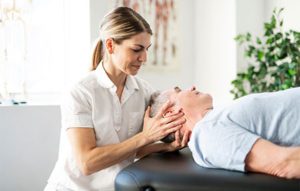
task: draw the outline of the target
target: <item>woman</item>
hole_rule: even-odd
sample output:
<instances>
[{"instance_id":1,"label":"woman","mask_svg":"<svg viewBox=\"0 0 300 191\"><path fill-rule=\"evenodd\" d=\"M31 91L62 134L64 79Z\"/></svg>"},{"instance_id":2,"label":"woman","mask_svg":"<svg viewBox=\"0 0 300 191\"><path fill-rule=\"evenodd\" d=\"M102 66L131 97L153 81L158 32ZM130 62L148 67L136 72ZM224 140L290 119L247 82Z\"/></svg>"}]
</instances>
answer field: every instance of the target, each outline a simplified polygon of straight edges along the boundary
<instances>
[{"instance_id":1,"label":"woman","mask_svg":"<svg viewBox=\"0 0 300 191\"><path fill-rule=\"evenodd\" d=\"M187 136L180 140L178 132L176 141L169 144L156 142L170 133L178 131L185 121L181 111L172 116L165 119L162 115L171 104L167 102L155 117L149 118L150 107L146 110L152 91L151 87L144 81L134 76L147 59L147 51L151 44L150 40L152 32L148 23L137 13L130 8L119 7L105 16L100 29L100 39L96 46L93 57L92 72L76 84L70 93L67 105L62 109L63 121L59 158L49 180L45 190L114 190L114 178L121 169L133 162L134 158L140 158L153 152L172 151L187 146Z\"/></svg>"}]
</instances>

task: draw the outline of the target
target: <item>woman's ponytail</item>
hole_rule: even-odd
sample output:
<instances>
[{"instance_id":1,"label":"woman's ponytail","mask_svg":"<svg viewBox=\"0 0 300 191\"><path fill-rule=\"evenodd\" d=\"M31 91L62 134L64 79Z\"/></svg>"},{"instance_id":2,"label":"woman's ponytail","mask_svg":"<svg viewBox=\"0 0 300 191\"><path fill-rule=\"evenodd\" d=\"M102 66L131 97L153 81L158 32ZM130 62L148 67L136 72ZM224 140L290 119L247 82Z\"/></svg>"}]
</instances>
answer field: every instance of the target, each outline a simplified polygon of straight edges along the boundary
<instances>
[{"instance_id":1,"label":"woman's ponytail","mask_svg":"<svg viewBox=\"0 0 300 191\"><path fill-rule=\"evenodd\" d=\"M101 39L99 39L98 42L97 42L93 52L92 59L92 65L90 70L92 71L95 70L103 58L103 44Z\"/></svg>"}]
</instances>

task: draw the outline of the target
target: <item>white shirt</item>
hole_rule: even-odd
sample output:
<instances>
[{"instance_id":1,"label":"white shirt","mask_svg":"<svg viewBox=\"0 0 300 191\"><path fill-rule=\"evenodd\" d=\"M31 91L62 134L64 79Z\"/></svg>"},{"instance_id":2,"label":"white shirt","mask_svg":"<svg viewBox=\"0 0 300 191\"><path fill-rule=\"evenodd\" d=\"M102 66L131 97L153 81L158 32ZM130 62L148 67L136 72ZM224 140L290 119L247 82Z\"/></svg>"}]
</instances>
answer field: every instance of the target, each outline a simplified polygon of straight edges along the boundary
<instances>
[{"instance_id":1,"label":"white shirt","mask_svg":"<svg viewBox=\"0 0 300 191\"><path fill-rule=\"evenodd\" d=\"M148 83L136 77L128 76L126 82L120 101L116 93L116 87L109 78L103 68L102 64L99 64L99 67L88 75L78 83L75 86L71 91L65 106L62 110L63 128L62 126L61 136L59 158L53 171L48 181L49 184L56 186L78 191L85 190L91 191L98 190L104 191L109 190L114 190L114 180L118 172L125 167L133 162L135 156L123 161L120 163L112 166L88 176L83 175L77 166L66 135L66 129L72 127L94 128L97 146L119 143L131 137L141 131L142 127L144 112L149 103L150 95L154 92Z\"/></svg>"}]
</instances>

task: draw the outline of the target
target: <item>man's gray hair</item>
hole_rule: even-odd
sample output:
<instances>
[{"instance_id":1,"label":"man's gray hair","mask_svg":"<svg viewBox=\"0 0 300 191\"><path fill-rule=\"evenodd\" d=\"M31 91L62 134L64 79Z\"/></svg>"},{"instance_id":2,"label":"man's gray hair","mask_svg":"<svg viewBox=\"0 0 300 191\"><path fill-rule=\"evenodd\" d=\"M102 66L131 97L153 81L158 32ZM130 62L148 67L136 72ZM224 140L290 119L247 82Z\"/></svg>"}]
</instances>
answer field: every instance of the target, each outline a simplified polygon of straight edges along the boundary
<instances>
[{"instance_id":1,"label":"man's gray hair","mask_svg":"<svg viewBox=\"0 0 300 191\"><path fill-rule=\"evenodd\" d=\"M150 117L154 117L158 112L161 107L163 106L163 104L169 100L169 95L167 93L163 93L159 91L154 92L151 96L150 100L150 104L149 104L151 107Z\"/></svg>"},{"instance_id":2,"label":"man's gray hair","mask_svg":"<svg viewBox=\"0 0 300 191\"><path fill-rule=\"evenodd\" d=\"M169 100L169 94L165 92L166 93L162 93L159 91L152 93L150 100L150 104L149 104L151 107L150 117L154 117L158 112L159 110L163 105L165 103ZM160 140L166 143L170 143L174 141L175 139L175 133L172 133Z\"/></svg>"}]
</instances>

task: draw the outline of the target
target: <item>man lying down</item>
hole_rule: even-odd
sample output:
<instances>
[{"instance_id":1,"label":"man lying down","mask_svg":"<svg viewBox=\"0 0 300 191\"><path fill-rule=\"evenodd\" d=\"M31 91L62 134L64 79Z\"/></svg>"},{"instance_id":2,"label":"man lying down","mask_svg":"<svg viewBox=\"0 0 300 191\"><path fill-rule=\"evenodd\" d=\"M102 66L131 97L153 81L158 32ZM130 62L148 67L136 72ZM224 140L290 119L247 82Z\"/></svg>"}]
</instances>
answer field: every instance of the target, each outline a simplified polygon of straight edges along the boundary
<instances>
[{"instance_id":1,"label":"man lying down","mask_svg":"<svg viewBox=\"0 0 300 191\"><path fill-rule=\"evenodd\" d=\"M270 93L264 93L248 95L236 100L229 106L219 109L213 108L211 95L198 92L194 86L188 90L181 90L178 86L173 89L170 89L153 96L152 105L152 116L168 100L175 103L170 107L165 115L171 115L181 109L185 115L186 121L179 133L182 137L186 132L191 132L190 139L188 145L193 155L195 162L201 166L211 168L220 168L241 171L248 171L264 173L286 178L300 178L300 88L296 88ZM174 134L171 134L163 140L170 142L174 140Z\"/></svg>"}]
</instances>

